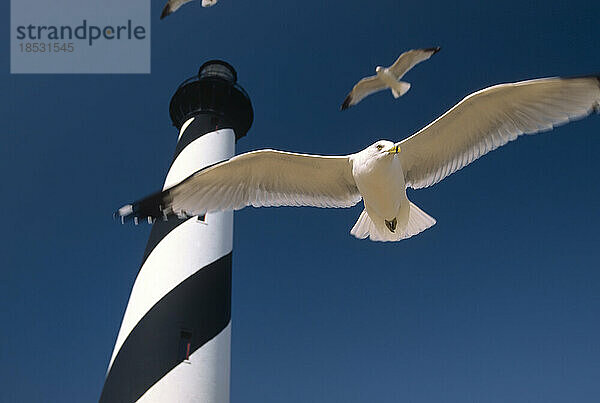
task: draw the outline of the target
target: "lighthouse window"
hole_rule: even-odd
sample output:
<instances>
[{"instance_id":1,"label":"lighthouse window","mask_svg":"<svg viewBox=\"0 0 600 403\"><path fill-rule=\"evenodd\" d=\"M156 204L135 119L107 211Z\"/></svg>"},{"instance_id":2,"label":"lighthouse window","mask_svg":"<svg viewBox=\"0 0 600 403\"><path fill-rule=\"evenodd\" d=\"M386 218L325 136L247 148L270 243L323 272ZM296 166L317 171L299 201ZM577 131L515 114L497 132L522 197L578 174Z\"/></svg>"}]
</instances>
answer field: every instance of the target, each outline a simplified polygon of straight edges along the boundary
<instances>
[{"instance_id":1,"label":"lighthouse window","mask_svg":"<svg viewBox=\"0 0 600 403\"><path fill-rule=\"evenodd\" d=\"M179 352L178 361L188 361L191 353L191 346L192 332L185 330L180 331Z\"/></svg>"}]
</instances>

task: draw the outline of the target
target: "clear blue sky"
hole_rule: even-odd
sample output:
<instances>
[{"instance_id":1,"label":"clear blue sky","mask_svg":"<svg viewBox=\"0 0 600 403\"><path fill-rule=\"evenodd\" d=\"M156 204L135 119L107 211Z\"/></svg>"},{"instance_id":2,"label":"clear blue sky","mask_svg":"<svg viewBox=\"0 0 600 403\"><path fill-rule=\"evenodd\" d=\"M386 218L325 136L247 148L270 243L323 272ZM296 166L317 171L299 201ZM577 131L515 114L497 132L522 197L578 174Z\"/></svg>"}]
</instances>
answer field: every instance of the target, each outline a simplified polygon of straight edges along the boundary
<instances>
[{"instance_id":1,"label":"clear blue sky","mask_svg":"<svg viewBox=\"0 0 600 403\"><path fill-rule=\"evenodd\" d=\"M599 3L589 0L531 2L509 1L259 1L221 0L214 8L202 9L197 1L159 22L162 1L152 0L152 73L148 75L9 75L8 1L0 6L3 14L0 105L3 139L0 151L3 215L0 296L0 402L80 402L97 401L123 314L151 226L119 226L110 216L117 207L161 188L178 136L168 117L168 102L179 82L193 75L206 60L220 58L232 63L255 108L255 123L247 136L238 142L237 152L268 148L324 154L351 154L381 138L400 140L431 121L469 93L493 84L545 76L586 74L600 72ZM544 134L522 138L479 160L430 189L409 192L409 197L439 223L411 240L388 244L356 240L348 233L362 209L322 210L311 208L247 208L235 214L231 402L597 402L600 391L600 207L600 158L600 116L593 116ZM373 96L342 113L337 108L357 79L373 73L376 65L390 65L403 50L440 45L443 50L405 76L413 88L396 102L388 92Z\"/></svg>"}]
</instances>

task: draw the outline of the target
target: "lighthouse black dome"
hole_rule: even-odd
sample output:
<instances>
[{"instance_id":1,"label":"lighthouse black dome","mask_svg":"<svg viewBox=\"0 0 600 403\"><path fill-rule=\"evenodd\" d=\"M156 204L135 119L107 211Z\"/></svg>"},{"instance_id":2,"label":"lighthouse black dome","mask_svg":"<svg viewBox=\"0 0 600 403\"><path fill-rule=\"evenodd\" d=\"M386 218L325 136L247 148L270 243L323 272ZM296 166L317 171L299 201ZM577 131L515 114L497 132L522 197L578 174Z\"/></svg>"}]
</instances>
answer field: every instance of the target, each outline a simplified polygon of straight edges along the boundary
<instances>
[{"instance_id":1,"label":"lighthouse black dome","mask_svg":"<svg viewBox=\"0 0 600 403\"><path fill-rule=\"evenodd\" d=\"M179 130L189 118L201 115L208 115L214 118L216 126L223 128L229 127L235 130L236 140L246 135L253 122L253 109L249 97L243 88L237 84L237 74L234 68L226 62L219 60L213 60L203 64L199 70L198 75L185 80L177 89L171 100L169 110L172 122Z\"/></svg>"}]
</instances>

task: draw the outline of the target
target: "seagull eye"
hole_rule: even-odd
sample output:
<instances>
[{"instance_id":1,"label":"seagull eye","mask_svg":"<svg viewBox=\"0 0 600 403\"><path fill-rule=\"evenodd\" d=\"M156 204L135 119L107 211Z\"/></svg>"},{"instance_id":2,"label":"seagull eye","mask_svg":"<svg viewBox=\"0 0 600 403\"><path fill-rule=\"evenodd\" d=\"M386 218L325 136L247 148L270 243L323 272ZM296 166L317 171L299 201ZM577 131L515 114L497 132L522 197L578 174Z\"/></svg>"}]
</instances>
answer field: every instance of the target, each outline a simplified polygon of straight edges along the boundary
<instances>
[{"instance_id":1,"label":"seagull eye","mask_svg":"<svg viewBox=\"0 0 600 403\"><path fill-rule=\"evenodd\" d=\"M376 146L377 150L382 150L384 146L381 144L380 144Z\"/></svg>"}]
</instances>

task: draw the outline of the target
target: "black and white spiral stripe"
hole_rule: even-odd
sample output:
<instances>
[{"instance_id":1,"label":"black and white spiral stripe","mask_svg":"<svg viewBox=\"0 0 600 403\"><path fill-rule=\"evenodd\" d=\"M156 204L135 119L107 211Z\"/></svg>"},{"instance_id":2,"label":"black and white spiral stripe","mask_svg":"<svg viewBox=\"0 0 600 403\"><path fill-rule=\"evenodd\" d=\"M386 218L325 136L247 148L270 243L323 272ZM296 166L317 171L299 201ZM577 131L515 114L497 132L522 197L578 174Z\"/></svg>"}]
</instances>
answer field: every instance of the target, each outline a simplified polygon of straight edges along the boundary
<instances>
[{"instance_id":1,"label":"black and white spiral stripe","mask_svg":"<svg viewBox=\"0 0 600 403\"><path fill-rule=\"evenodd\" d=\"M158 220L154 223L139 272L131 293L109 366L100 402L189 402L193 401L214 402L229 402L231 287L231 261L233 234L233 211L209 214L202 220L196 217L185 219L171 218L167 221ZM187 121L182 127L174 158L163 187L170 187L199 169L234 156L235 134L232 128L217 129L214 118L209 115L200 115Z\"/></svg>"}]
</instances>

